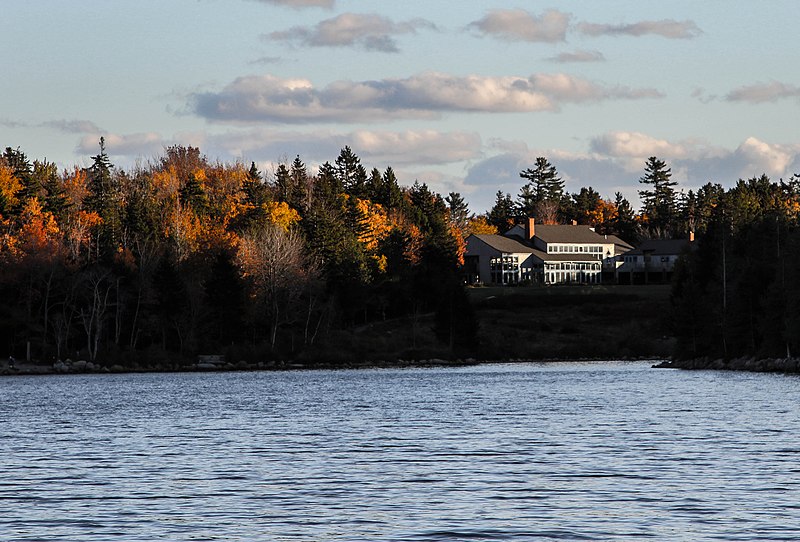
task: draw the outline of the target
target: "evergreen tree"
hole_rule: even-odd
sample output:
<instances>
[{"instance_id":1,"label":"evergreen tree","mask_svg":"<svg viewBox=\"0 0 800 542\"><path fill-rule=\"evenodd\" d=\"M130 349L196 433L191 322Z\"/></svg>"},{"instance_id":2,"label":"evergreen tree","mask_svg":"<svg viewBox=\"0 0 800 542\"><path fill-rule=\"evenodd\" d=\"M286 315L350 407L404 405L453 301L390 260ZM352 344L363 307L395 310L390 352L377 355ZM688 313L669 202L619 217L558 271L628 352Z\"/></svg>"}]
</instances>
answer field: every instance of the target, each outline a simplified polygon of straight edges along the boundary
<instances>
[{"instance_id":1,"label":"evergreen tree","mask_svg":"<svg viewBox=\"0 0 800 542\"><path fill-rule=\"evenodd\" d=\"M633 210L628 200L622 196L621 192L616 192L614 204L616 208L616 215L612 224L612 228L619 237L629 243L635 243L639 236L638 227Z\"/></svg>"},{"instance_id":2,"label":"evergreen tree","mask_svg":"<svg viewBox=\"0 0 800 542\"><path fill-rule=\"evenodd\" d=\"M69 205L61 178L60 178L56 164L47 162L39 162L38 160L33 162L33 177L37 179L37 183L41 186L43 191L42 198L44 205L44 210L53 213L59 223L63 222Z\"/></svg>"},{"instance_id":3,"label":"evergreen tree","mask_svg":"<svg viewBox=\"0 0 800 542\"><path fill-rule=\"evenodd\" d=\"M576 221L581 224L589 224L591 215L598 207L601 203L602 199L599 193L591 187L582 187L579 192L571 195L570 209L567 218Z\"/></svg>"},{"instance_id":4,"label":"evergreen tree","mask_svg":"<svg viewBox=\"0 0 800 542\"><path fill-rule=\"evenodd\" d=\"M647 161L645 167L645 175L638 181L647 188L639 189L639 195L642 202L642 213L646 218L647 227L651 235L658 237L668 238L672 235L675 228L676 214L676 198L674 188L678 183L671 180L671 170L665 162L655 157L650 157Z\"/></svg>"},{"instance_id":5,"label":"evergreen tree","mask_svg":"<svg viewBox=\"0 0 800 542\"><path fill-rule=\"evenodd\" d=\"M534 199L536 203L547 200L560 202L563 195L564 182L558 175L555 167L544 157L538 157L535 162L534 168L528 168L519 173L521 177L529 180L529 192L533 194Z\"/></svg>"},{"instance_id":6,"label":"evergreen tree","mask_svg":"<svg viewBox=\"0 0 800 542\"><path fill-rule=\"evenodd\" d=\"M448 205L450 222L456 227L463 232L466 228L471 215L468 205L461 194L457 192L450 192L445 200Z\"/></svg>"},{"instance_id":7,"label":"evergreen tree","mask_svg":"<svg viewBox=\"0 0 800 542\"><path fill-rule=\"evenodd\" d=\"M505 194L501 191L496 192L496 199L494 205L487 214L487 220L490 225L495 227L500 234L504 233L510 229L515 223L516 211L515 206L511 198L510 194Z\"/></svg>"},{"instance_id":8,"label":"evergreen tree","mask_svg":"<svg viewBox=\"0 0 800 542\"><path fill-rule=\"evenodd\" d=\"M291 183L292 189L288 203L293 208L302 210L308 208L311 204L311 189L306 166L297 154L292 163L290 172L292 181Z\"/></svg>"},{"instance_id":9,"label":"evergreen tree","mask_svg":"<svg viewBox=\"0 0 800 542\"><path fill-rule=\"evenodd\" d=\"M209 206L209 199L203 185L194 173L190 173L188 181L179 191L179 200L184 207L191 207L197 215L204 215L208 212Z\"/></svg>"},{"instance_id":10,"label":"evergreen tree","mask_svg":"<svg viewBox=\"0 0 800 542\"><path fill-rule=\"evenodd\" d=\"M383 205L386 209L393 210L402 208L404 204L404 198L403 191L400 187L394 171L390 165L383 174L382 190L377 201L377 202Z\"/></svg>"},{"instance_id":11,"label":"evergreen tree","mask_svg":"<svg viewBox=\"0 0 800 542\"><path fill-rule=\"evenodd\" d=\"M366 171L359 158L351 149L349 146L345 146L341 151L335 162L337 176L345 192L356 197L363 198L366 190L367 176Z\"/></svg>"},{"instance_id":12,"label":"evergreen tree","mask_svg":"<svg viewBox=\"0 0 800 542\"><path fill-rule=\"evenodd\" d=\"M537 216L537 206L540 201L533 183L529 182L521 187L516 202L516 214L521 220Z\"/></svg>"},{"instance_id":13,"label":"evergreen tree","mask_svg":"<svg viewBox=\"0 0 800 542\"><path fill-rule=\"evenodd\" d=\"M92 157L93 163L87 170L89 193L84 203L88 210L96 212L102 220L100 241L99 246L106 257L111 257L116 251L121 232L121 222L122 202L120 196L119 187L112 173L113 166L105 150L105 141L102 136L99 141L100 153Z\"/></svg>"},{"instance_id":14,"label":"evergreen tree","mask_svg":"<svg viewBox=\"0 0 800 542\"><path fill-rule=\"evenodd\" d=\"M250 205L259 206L269 201L269 192L267 187L264 182L263 178L256 165L255 162L251 162L251 166L249 170L246 178L243 183L242 187L244 194L244 202Z\"/></svg>"}]
</instances>

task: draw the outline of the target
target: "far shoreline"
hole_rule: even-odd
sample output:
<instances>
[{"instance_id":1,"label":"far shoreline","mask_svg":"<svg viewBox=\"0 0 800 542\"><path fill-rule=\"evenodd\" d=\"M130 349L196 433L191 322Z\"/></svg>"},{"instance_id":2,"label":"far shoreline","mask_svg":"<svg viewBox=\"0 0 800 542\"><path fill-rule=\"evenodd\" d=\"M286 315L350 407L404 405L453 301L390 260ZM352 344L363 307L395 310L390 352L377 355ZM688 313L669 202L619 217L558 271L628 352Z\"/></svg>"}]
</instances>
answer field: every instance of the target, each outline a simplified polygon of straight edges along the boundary
<instances>
[{"instance_id":1,"label":"far shoreline","mask_svg":"<svg viewBox=\"0 0 800 542\"><path fill-rule=\"evenodd\" d=\"M0 368L0 377L31 376L94 375L116 374L181 373L270 372L306 371L313 370L343 370L409 368L452 368L487 365L538 363L544 364L553 363L630 362L652 363L656 367L669 362L661 358L644 357L646 358L581 358L559 359L555 358L535 359L501 359L479 360L471 358L450 360L437 358L414 360L348 362L307 362L289 361L249 363L245 362L231 363L226 362L213 367L199 363L184 365L123 367L119 365L108 366L93 364L81 360L57 370L54 365L39 364L35 362L16 362L13 369L6 367Z\"/></svg>"}]
</instances>

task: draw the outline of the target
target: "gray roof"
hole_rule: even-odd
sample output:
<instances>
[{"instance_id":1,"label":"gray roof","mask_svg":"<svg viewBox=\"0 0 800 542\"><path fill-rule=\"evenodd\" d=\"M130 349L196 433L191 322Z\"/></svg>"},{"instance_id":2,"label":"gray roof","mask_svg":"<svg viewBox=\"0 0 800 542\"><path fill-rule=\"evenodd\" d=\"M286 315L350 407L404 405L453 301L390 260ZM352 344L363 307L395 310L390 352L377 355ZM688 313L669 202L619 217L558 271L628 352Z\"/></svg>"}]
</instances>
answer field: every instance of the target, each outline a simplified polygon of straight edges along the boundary
<instances>
[{"instance_id":1,"label":"gray roof","mask_svg":"<svg viewBox=\"0 0 800 542\"><path fill-rule=\"evenodd\" d=\"M584 243L601 244L606 242L603 236L596 233L589 226L583 225L545 225L536 224L534 228L535 237L537 237L546 243Z\"/></svg>"},{"instance_id":2,"label":"gray roof","mask_svg":"<svg viewBox=\"0 0 800 542\"><path fill-rule=\"evenodd\" d=\"M533 248L528 246L527 246L516 240L511 238L505 237L501 235L489 234L473 234L469 237L473 237L478 239L494 249L504 253L529 253L540 252Z\"/></svg>"},{"instance_id":3,"label":"gray roof","mask_svg":"<svg viewBox=\"0 0 800 542\"><path fill-rule=\"evenodd\" d=\"M631 255L639 255L646 253L654 255L680 255L686 248L690 246L690 241L687 239L651 239L644 241L635 249L626 254Z\"/></svg>"},{"instance_id":4,"label":"gray roof","mask_svg":"<svg viewBox=\"0 0 800 542\"><path fill-rule=\"evenodd\" d=\"M631 244L621 239L615 235L606 235L605 238L606 242L610 242L617 246L627 250L630 250L634 248Z\"/></svg>"}]
</instances>

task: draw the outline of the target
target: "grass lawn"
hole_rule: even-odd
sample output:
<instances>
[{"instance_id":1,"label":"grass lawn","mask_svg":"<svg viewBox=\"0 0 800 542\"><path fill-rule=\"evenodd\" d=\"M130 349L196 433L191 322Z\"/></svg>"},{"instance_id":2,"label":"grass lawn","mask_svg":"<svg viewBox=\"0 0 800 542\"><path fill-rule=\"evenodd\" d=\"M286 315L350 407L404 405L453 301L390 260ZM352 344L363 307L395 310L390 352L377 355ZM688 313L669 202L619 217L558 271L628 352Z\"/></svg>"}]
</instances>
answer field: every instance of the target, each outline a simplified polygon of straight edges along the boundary
<instances>
[{"instance_id":1,"label":"grass lawn","mask_svg":"<svg viewBox=\"0 0 800 542\"><path fill-rule=\"evenodd\" d=\"M469 290L480 326L481 347L478 355L485 359L546 359L667 357L672 353L672 339L669 335L667 317L669 313L669 285L598 285L589 286L476 287Z\"/></svg>"}]
</instances>

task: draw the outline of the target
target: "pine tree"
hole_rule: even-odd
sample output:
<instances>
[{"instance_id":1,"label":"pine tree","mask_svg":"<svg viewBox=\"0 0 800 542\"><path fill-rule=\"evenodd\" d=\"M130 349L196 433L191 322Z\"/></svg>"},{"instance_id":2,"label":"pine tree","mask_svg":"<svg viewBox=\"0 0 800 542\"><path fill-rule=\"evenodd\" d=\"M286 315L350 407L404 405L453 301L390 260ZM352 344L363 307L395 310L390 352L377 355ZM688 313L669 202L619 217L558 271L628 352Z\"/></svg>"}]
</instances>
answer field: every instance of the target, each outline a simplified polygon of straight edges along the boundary
<instances>
[{"instance_id":1,"label":"pine tree","mask_svg":"<svg viewBox=\"0 0 800 542\"><path fill-rule=\"evenodd\" d=\"M614 204L616 208L616 215L613 221L612 226L616 234L622 239L630 243L635 243L638 239L638 225L635 218L634 212L628 200L622 196L621 192L616 192Z\"/></svg>"},{"instance_id":2,"label":"pine tree","mask_svg":"<svg viewBox=\"0 0 800 542\"><path fill-rule=\"evenodd\" d=\"M256 165L255 162L251 162L251 166L249 170L246 178L243 183L242 188L244 195L244 202L250 205L259 206L269 201L269 192L267 187L263 181L263 178Z\"/></svg>"},{"instance_id":3,"label":"pine tree","mask_svg":"<svg viewBox=\"0 0 800 542\"><path fill-rule=\"evenodd\" d=\"M335 162L337 176L346 193L358 197L363 198L365 193L367 178L366 171L359 158L351 149L349 146L345 146L341 151Z\"/></svg>"},{"instance_id":4,"label":"pine tree","mask_svg":"<svg viewBox=\"0 0 800 542\"><path fill-rule=\"evenodd\" d=\"M534 168L528 168L519 173L521 177L529 180L530 190L533 194L535 202L538 203L545 200L560 201L563 195L564 182L558 175L555 167L544 157L537 157Z\"/></svg>"},{"instance_id":5,"label":"pine tree","mask_svg":"<svg viewBox=\"0 0 800 542\"><path fill-rule=\"evenodd\" d=\"M84 202L88 211L96 212L102 220L100 241L99 245L106 257L110 257L116 250L121 232L122 219L121 214L123 210L120 195L119 187L112 174L113 166L105 149L105 141L102 136L99 141L100 153L92 157L93 163L87 170L89 194Z\"/></svg>"},{"instance_id":6,"label":"pine tree","mask_svg":"<svg viewBox=\"0 0 800 542\"><path fill-rule=\"evenodd\" d=\"M670 237L675 229L676 211L676 198L674 188L678 183L671 180L671 169L667 167L665 162L654 157L649 157L645 166L645 175L638 181L647 188L639 190L639 195L642 202L642 213L646 218L648 228L651 234L658 237Z\"/></svg>"},{"instance_id":7,"label":"pine tree","mask_svg":"<svg viewBox=\"0 0 800 542\"><path fill-rule=\"evenodd\" d=\"M517 215L520 219L524 219L536 216L537 210L537 206L540 200L538 198L533 183L529 182L521 187L516 202L516 211Z\"/></svg>"},{"instance_id":8,"label":"pine tree","mask_svg":"<svg viewBox=\"0 0 800 542\"><path fill-rule=\"evenodd\" d=\"M487 219L488 223L496 228L499 233L504 233L510 229L515 223L516 211L514 204L511 198L510 194L505 194L501 191L496 192L496 199L494 205L487 214Z\"/></svg>"},{"instance_id":9,"label":"pine tree","mask_svg":"<svg viewBox=\"0 0 800 542\"><path fill-rule=\"evenodd\" d=\"M471 215L468 205L461 194L457 192L450 192L445 200L448 205L450 222L461 231L465 230Z\"/></svg>"}]
</instances>

